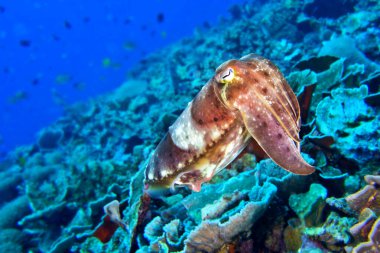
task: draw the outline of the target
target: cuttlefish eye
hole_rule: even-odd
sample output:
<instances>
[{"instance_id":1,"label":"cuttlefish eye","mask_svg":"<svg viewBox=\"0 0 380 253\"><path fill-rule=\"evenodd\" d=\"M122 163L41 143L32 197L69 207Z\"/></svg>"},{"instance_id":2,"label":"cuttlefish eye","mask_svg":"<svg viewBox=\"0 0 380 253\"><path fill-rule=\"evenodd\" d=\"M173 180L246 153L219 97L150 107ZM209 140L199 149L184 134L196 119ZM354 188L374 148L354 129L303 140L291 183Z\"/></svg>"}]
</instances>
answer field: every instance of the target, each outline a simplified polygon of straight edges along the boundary
<instances>
[{"instance_id":1,"label":"cuttlefish eye","mask_svg":"<svg viewBox=\"0 0 380 253\"><path fill-rule=\"evenodd\" d=\"M220 73L219 78L219 82L222 83L227 83L232 81L235 75L234 74L234 70L231 68L227 68L226 70Z\"/></svg>"}]
</instances>

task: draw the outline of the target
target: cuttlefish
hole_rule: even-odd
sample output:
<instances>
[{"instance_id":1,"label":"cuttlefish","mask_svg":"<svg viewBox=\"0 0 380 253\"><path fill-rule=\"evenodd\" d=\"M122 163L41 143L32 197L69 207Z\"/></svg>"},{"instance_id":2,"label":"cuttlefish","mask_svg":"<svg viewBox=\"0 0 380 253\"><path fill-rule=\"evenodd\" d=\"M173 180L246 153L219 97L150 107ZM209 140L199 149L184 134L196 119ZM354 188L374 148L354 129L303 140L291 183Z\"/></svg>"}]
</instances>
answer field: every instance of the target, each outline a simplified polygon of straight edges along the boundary
<instances>
[{"instance_id":1,"label":"cuttlefish","mask_svg":"<svg viewBox=\"0 0 380 253\"><path fill-rule=\"evenodd\" d=\"M277 164L284 169L296 174L305 175L313 173L315 168L307 163L300 154L300 108L296 96L278 68L269 60L251 53L238 60L230 60L224 63L217 68L214 75L188 105L175 122L169 128L168 132L151 155L145 171L145 188L149 193L155 190L180 186L187 186L194 191L200 191L202 183L209 181L216 174L232 162L243 150L249 142L253 141Z\"/></svg>"}]
</instances>

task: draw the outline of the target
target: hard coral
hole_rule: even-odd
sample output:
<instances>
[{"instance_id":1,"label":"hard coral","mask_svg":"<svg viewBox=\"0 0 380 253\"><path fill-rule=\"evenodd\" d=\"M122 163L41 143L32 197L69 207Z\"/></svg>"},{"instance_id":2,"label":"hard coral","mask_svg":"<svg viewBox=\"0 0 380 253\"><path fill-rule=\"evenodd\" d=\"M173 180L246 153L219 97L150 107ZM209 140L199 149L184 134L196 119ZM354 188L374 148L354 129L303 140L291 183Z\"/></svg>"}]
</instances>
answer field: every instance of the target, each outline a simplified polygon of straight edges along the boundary
<instances>
[{"instance_id":1,"label":"hard coral","mask_svg":"<svg viewBox=\"0 0 380 253\"><path fill-rule=\"evenodd\" d=\"M346 197L345 199L348 204L350 208L357 212L359 214L362 210L366 208L370 208L376 215L380 215L380 191L375 186L371 185L366 185L364 188L357 192Z\"/></svg>"},{"instance_id":2,"label":"hard coral","mask_svg":"<svg viewBox=\"0 0 380 253\"><path fill-rule=\"evenodd\" d=\"M376 220L376 221L372 227L372 228L368 237L369 241L364 243L361 243L354 248L352 252L355 253L376 253L380 252L380 218Z\"/></svg>"},{"instance_id":3,"label":"hard coral","mask_svg":"<svg viewBox=\"0 0 380 253\"><path fill-rule=\"evenodd\" d=\"M348 244L351 240L351 236L349 233L349 228L356 222L355 218L340 217L337 213L331 212L327 219L321 227L306 228L304 232L305 235L312 239L323 243L330 250L338 250L340 245Z\"/></svg>"},{"instance_id":4,"label":"hard coral","mask_svg":"<svg viewBox=\"0 0 380 253\"><path fill-rule=\"evenodd\" d=\"M327 191L322 185L318 184L311 184L309 192L301 194L294 194L290 196L289 201L290 206L296 213L302 222L305 227L311 227L317 225L321 222L322 212L325 205L325 201L327 197Z\"/></svg>"},{"instance_id":5,"label":"hard coral","mask_svg":"<svg viewBox=\"0 0 380 253\"><path fill-rule=\"evenodd\" d=\"M316 123L320 132L326 135L330 135L337 141L331 146L338 150L346 158L351 159L364 166L369 166L378 163L380 156L378 149L378 140L380 133L377 131L380 120L380 116L375 109L367 105L364 100L368 94L368 87L363 85L358 88L347 89L343 88L334 89L331 93L332 96L324 98L318 105L316 112Z\"/></svg>"},{"instance_id":6,"label":"hard coral","mask_svg":"<svg viewBox=\"0 0 380 253\"><path fill-rule=\"evenodd\" d=\"M176 250L180 250L184 240L188 234L187 232L183 231L181 222L179 219L175 219L166 224L162 221L161 217L157 216L145 227L144 232L144 237L148 240L150 244L149 249L151 251L160 251L160 248L165 247L171 250L171 251Z\"/></svg>"},{"instance_id":7,"label":"hard coral","mask_svg":"<svg viewBox=\"0 0 380 253\"><path fill-rule=\"evenodd\" d=\"M61 129L47 128L40 132L37 144L41 150L51 150L56 148L59 147L64 135L63 131Z\"/></svg>"},{"instance_id":8,"label":"hard coral","mask_svg":"<svg viewBox=\"0 0 380 253\"><path fill-rule=\"evenodd\" d=\"M350 232L353 236L356 242L361 242L366 240L371 229L373 224L375 221L377 217L375 213L370 209L366 208L361 211L361 212L359 216L358 221L355 225L350 228Z\"/></svg>"},{"instance_id":9,"label":"hard coral","mask_svg":"<svg viewBox=\"0 0 380 253\"><path fill-rule=\"evenodd\" d=\"M264 212L268 206L273 196L276 191L276 187L269 183L261 187L254 187L250 193L249 201L246 203L243 202L229 212L218 219L212 219L203 221L197 228L190 233L188 238L185 242L185 252L200 252L198 251L212 252L220 248L226 243L230 243L240 234L244 232L248 232L252 226Z\"/></svg>"},{"instance_id":10,"label":"hard coral","mask_svg":"<svg viewBox=\"0 0 380 253\"><path fill-rule=\"evenodd\" d=\"M380 185L380 176L378 175L366 175L364 178L365 181L370 185L374 185L375 187L379 187Z\"/></svg>"},{"instance_id":11,"label":"hard coral","mask_svg":"<svg viewBox=\"0 0 380 253\"><path fill-rule=\"evenodd\" d=\"M239 248L241 240L245 240L251 236L251 228L267 209L277 191L275 184L283 190L283 194L290 195L284 191L299 191L299 183L294 187L288 187L296 182L301 182L295 174L284 172L271 161L267 159L260 162L260 166L253 170L248 170L228 179L205 185L201 192L191 194L183 198L181 202L174 203L169 207L154 211L160 214L145 226L145 238L149 240L149 247L141 241L140 248L145 250L149 249L155 251L159 248L171 251L183 250L187 252L197 252L202 251L212 252L218 250L223 253L226 249ZM163 197L163 203L171 203L168 197ZM280 227L272 231L281 231ZM268 238L267 245L272 244ZM170 236L176 240L169 239ZM281 240L281 236L277 237Z\"/></svg>"},{"instance_id":12,"label":"hard coral","mask_svg":"<svg viewBox=\"0 0 380 253\"><path fill-rule=\"evenodd\" d=\"M336 198L332 197L327 199L327 203L331 206L343 212L348 215L358 217L361 212L367 208L370 208L376 215L380 215L380 205L379 194L380 192L377 185L376 181L378 181L379 176L367 175L369 176L364 177L369 185L364 186L362 189L343 198Z\"/></svg>"},{"instance_id":13,"label":"hard coral","mask_svg":"<svg viewBox=\"0 0 380 253\"><path fill-rule=\"evenodd\" d=\"M380 67L377 63L372 61L366 57L366 55L357 48L355 39L351 37L347 36L334 36L328 41L323 41L323 46L319 53L319 56L329 55L337 57L346 58L348 62L352 64L357 63L362 64L366 66L366 72L369 73L379 71Z\"/></svg>"}]
</instances>

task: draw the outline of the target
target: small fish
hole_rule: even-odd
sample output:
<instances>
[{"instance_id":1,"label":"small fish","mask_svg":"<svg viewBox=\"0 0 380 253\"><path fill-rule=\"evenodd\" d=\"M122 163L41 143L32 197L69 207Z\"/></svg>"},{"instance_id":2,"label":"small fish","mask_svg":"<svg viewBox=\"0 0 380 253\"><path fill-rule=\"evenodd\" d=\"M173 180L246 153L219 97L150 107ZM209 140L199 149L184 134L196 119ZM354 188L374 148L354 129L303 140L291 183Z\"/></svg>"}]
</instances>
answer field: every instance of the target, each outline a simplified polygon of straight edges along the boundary
<instances>
[{"instance_id":1,"label":"small fish","mask_svg":"<svg viewBox=\"0 0 380 253\"><path fill-rule=\"evenodd\" d=\"M74 88L81 91L84 90L85 90L86 86L87 85L83 82L76 82L73 84L73 88Z\"/></svg>"},{"instance_id":2,"label":"small fish","mask_svg":"<svg viewBox=\"0 0 380 253\"><path fill-rule=\"evenodd\" d=\"M209 181L216 174L233 161L251 141L256 142L261 149L276 163L284 169L296 174L305 175L313 173L315 168L307 163L300 154L300 108L296 97L280 71L273 63L266 59L256 55L250 54L238 60L231 60L224 63L216 69L216 73L189 104L172 126L152 154L145 171L145 190L153 196L162 190L179 186L187 186L194 191L200 191L202 183Z\"/></svg>"},{"instance_id":3,"label":"small fish","mask_svg":"<svg viewBox=\"0 0 380 253\"><path fill-rule=\"evenodd\" d=\"M39 84L40 80L38 78L34 78L31 82L33 86L37 86Z\"/></svg>"},{"instance_id":4,"label":"small fish","mask_svg":"<svg viewBox=\"0 0 380 253\"><path fill-rule=\"evenodd\" d=\"M211 27L210 23L206 21L203 22L203 27L206 29L210 29Z\"/></svg>"},{"instance_id":5,"label":"small fish","mask_svg":"<svg viewBox=\"0 0 380 253\"><path fill-rule=\"evenodd\" d=\"M111 68L116 68L116 69L121 67L121 64L118 63L113 61L109 58L105 58L102 60L102 64L104 68L108 68L113 67Z\"/></svg>"},{"instance_id":6,"label":"small fish","mask_svg":"<svg viewBox=\"0 0 380 253\"><path fill-rule=\"evenodd\" d=\"M61 40L60 36L56 35L57 34L53 34L51 35L54 41L60 41Z\"/></svg>"},{"instance_id":7,"label":"small fish","mask_svg":"<svg viewBox=\"0 0 380 253\"><path fill-rule=\"evenodd\" d=\"M131 41L128 41L123 44L123 48L126 50L134 50L136 48L136 44L135 43Z\"/></svg>"},{"instance_id":8,"label":"small fish","mask_svg":"<svg viewBox=\"0 0 380 253\"><path fill-rule=\"evenodd\" d=\"M19 90L21 91L18 91L12 96L8 98L8 103L13 104L15 104L21 101L25 100L29 98L29 96L27 92L23 90Z\"/></svg>"},{"instance_id":9,"label":"small fish","mask_svg":"<svg viewBox=\"0 0 380 253\"><path fill-rule=\"evenodd\" d=\"M123 22L125 24L123 25L128 25L132 23L133 18L132 17L128 17L126 18L125 18Z\"/></svg>"},{"instance_id":10,"label":"small fish","mask_svg":"<svg viewBox=\"0 0 380 253\"><path fill-rule=\"evenodd\" d=\"M66 74L59 74L61 75L57 75L55 79L55 82L58 84L62 85L67 83L71 80L71 76Z\"/></svg>"},{"instance_id":11,"label":"small fish","mask_svg":"<svg viewBox=\"0 0 380 253\"><path fill-rule=\"evenodd\" d=\"M104 58L102 61L102 63L103 67L108 68L106 67L110 67L111 63L111 59L109 58Z\"/></svg>"},{"instance_id":12,"label":"small fish","mask_svg":"<svg viewBox=\"0 0 380 253\"><path fill-rule=\"evenodd\" d=\"M64 23L65 28L69 30L72 29L72 25L69 21L65 20Z\"/></svg>"},{"instance_id":13,"label":"small fish","mask_svg":"<svg viewBox=\"0 0 380 253\"><path fill-rule=\"evenodd\" d=\"M19 41L19 44L23 47L30 47L31 43L31 41L29 40L23 39Z\"/></svg>"},{"instance_id":14,"label":"small fish","mask_svg":"<svg viewBox=\"0 0 380 253\"><path fill-rule=\"evenodd\" d=\"M52 98L55 104L61 106L65 107L67 104L67 103L64 98L56 89L52 89L51 92Z\"/></svg>"},{"instance_id":15,"label":"small fish","mask_svg":"<svg viewBox=\"0 0 380 253\"><path fill-rule=\"evenodd\" d=\"M85 17L84 16L82 20L83 22L84 23L89 23L91 19L89 18L91 17L86 16Z\"/></svg>"},{"instance_id":16,"label":"small fish","mask_svg":"<svg viewBox=\"0 0 380 253\"><path fill-rule=\"evenodd\" d=\"M147 25L141 25L141 27L140 27L142 31L146 31L148 29Z\"/></svg>"},{"instance_id":17,"label":"small fish","mask_svg":"<svg viewBox=\"0 0 380 253\"><path fill-rule=\"evenodd\" d=\"M157 22L159 23L163 23L165 19L165 17L163 13L158 13L156 17Z\"/></svg>"}]
</instances>

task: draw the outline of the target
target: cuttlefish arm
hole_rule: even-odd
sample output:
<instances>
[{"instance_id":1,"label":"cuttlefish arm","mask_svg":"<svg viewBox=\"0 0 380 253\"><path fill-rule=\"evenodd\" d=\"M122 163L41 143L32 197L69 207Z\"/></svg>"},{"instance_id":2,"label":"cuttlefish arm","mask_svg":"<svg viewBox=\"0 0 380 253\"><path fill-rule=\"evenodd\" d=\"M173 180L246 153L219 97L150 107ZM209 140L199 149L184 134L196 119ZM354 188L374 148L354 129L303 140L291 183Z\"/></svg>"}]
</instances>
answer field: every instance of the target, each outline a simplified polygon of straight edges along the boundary
<instances>
[{"instance_id":1,"label":"cuttlefish arm","mask_svg":"<svg viewBox=\"0 0 380 253\"><path fill-rule=\"evenodd\" d=\"M295 95L278 69L268 60L251 55L238 61L234 60L222 65L217 71L216 79L221 95L221 99L227 107L237 110L240 114L242 120L249 133L270 158L281 167L291 172L298 174L305 175L313 173L315 168L307 163L301 156L299 147L300 111L297 99Z\"/></svg>"}]
</instances>

